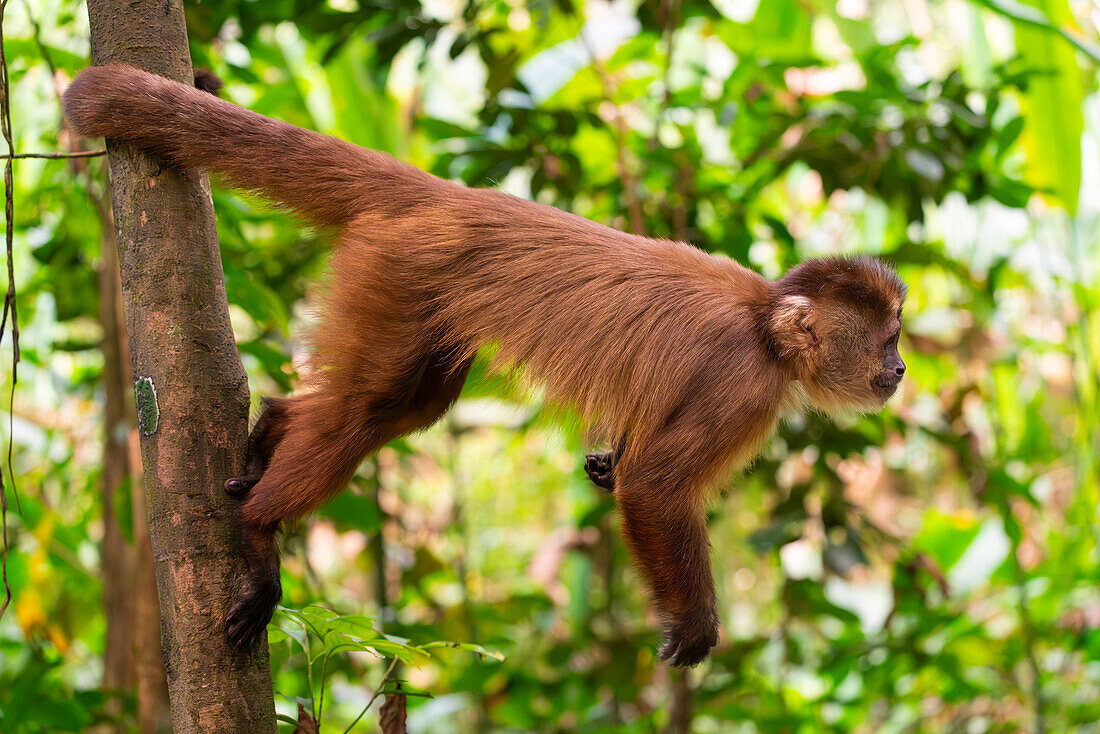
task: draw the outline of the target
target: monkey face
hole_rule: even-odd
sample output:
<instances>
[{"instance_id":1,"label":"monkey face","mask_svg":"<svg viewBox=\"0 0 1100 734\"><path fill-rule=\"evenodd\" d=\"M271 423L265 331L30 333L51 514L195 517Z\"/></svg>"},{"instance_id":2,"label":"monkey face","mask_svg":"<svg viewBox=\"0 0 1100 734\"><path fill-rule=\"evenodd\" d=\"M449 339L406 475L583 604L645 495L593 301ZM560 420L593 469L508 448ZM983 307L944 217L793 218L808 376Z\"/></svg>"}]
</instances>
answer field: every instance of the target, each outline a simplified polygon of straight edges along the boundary
<instances>
[{"instance_id":1,"label":"monkey face","mask_svg":"<svg viewBox=\"0 0 1100 734\"><path fill-rule=\"evenodd\" d=\"M887 340L883 348L883 356L880 368L872 380L874 387L881 392L883 403L894 394L906 371L906 366L898 351L898 343L901 328L899 315L897 328Z\"/></svg>"},{"instance_id":2,"label":"monkey face","mask_svg":"<svg viewBox=\"0 0 1100 734\"><path fill-rule=\"evenodd\" d=\"M906 366L897 349L901 328L900 308L887 317L862 309L852 309L836 303L823 310L817 326L816 358L803 373L803 382L811 402L816 407L831 412L847 410L878 411L896 391L906 371Z\"/></svg>"},{"instance_id":3,"label":"monkey face","mask_svg":"<svg viewBox=\"0 0 1100 734\"><path fill-rule=\"evenodd\" d=\"M896 391L907 367L898 352L902 308L906 295L905 285L892 269L871 257L811 259L792 269L774 286L777 293L769 315L770 336L790 378L797 381L811 406L827 412L878 411Z\"/></svg>"}]
</instances>

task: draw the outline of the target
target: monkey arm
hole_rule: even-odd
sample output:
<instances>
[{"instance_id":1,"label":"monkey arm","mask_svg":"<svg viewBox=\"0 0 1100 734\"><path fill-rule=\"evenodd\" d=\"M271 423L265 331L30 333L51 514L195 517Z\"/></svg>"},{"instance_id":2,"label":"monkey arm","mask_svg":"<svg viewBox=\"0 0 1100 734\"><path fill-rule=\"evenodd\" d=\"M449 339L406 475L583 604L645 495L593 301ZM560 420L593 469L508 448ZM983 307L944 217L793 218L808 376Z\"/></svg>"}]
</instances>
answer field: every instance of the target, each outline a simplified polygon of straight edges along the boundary
<instances>
[{"instance_id":1,"label":"monkey arm","mask_svg":"<svg viewBox=\"0 0 1100 734\"><path fill-rule=\"evenodd\" d=\"M661 659L677 667L694 666L703 660L718 640L718 623L704 512L668 488L647 488L624 477L616 492L622 522L621 527L638 569L649 585L665 629L665 637L659 652Z\"/></svg>"},{"instance_id":2,"label":"monkey arm","mask_svg":"<svg viewBox=\"0 0 1100 734\"><path fill-rule=\"evenodd\" d=\"M649 587L666 635L659 652L662 659L677 667L694 666L703 660L718 640L718 622L704 510L705 502L704 489L711 484L728 458L728 442L701 440L709 433L724 426L713 402L689 405L658 432L650 436L636 436L616 450L615 495L621 518L621 529L636 566Z\"/></svg>"},{"instance_id":3,"label":"monkey arm","mask_svg":"<svg viewBox=\"0 0 1100 734\"><path fill-rule=\"evenodd\" d=\"M692 391L670 411L660 430L632 433L620 452L614 474L616 502L620 511L622 533L639 572L650 589L666 635L659 654L673 666L694 666L705 658L718 639L718 621L705 517L707 494L719 484L729 470L752 459L774 424L777 400L773 391L738 392L738 385L752 375L751 365L729 360L729 353L718 348L709 362L713 367L700 373ZM761 378L756 384L766 388L768 382Z\"/></svg>"}]
</instances>

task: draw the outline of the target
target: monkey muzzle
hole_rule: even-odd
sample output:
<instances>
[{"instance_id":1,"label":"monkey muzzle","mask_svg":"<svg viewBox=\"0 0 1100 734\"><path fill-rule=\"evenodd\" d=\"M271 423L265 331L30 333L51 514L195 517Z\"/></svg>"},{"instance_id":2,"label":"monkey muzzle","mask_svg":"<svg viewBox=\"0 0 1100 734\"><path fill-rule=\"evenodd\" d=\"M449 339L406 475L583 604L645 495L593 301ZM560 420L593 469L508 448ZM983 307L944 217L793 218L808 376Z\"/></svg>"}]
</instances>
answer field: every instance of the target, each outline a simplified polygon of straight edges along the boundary
<instances>
[{"instance_id":1,"label":"monkey muzzle","mask_svg":"<svg viewBox=\"0 0 1100 734\"><path fill-rule=\"evenodd\" d=\"M898 386L902 380L903 372L891 370L880 373L872 380L872 382L877 392L885 399L891 397L896 391Z\"/></svg>"}]
</instances>

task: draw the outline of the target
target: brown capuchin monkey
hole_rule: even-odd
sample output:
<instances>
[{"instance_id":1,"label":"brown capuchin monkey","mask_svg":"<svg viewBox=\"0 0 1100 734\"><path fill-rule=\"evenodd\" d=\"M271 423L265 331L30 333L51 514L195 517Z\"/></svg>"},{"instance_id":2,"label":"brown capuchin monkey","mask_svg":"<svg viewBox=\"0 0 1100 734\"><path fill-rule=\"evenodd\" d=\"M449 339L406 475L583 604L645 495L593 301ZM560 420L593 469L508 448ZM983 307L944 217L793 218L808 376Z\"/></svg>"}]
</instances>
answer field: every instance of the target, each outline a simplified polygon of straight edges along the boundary
<instances>
[{"instance_id":1,"label":"brown capuchin monkey","mask_svg":"<svg viewBox=\"0 0 1100 734\"><path fill-rule=\"evenodd\" d=\"M227 618L227 633L234 643L250 645L261 636L281 595L276 537L280 523L302 517L344 487L362 460L392 439L433 425L457 399L478 348L497 344L499 362L522 366L556 404L569 407L605 432L615 451L588 457L586 468L596 482L614 490L623 534L665 629L660 657L677 667L701 662L717 642L719 629L705 518L705 505L729 473L753 460L785 409L876 411L894 394L906 368L897 350L905 287L894 271L871 258L826 258L804 262L773 283L739 264L685 244L627 234L565 212L488 189L471 189L430 175L383 154L264 117L194 88L123 65L85 69L65 93L64 109L78 133L123 141L175 167L208 167L233 187L257 193L340 233L321 319L312 334L312 368L293 397L267 400L250 439L247 475L227 480L226 490L241 497L238 520L250 570Z\"/></svg>"}]
</instances>

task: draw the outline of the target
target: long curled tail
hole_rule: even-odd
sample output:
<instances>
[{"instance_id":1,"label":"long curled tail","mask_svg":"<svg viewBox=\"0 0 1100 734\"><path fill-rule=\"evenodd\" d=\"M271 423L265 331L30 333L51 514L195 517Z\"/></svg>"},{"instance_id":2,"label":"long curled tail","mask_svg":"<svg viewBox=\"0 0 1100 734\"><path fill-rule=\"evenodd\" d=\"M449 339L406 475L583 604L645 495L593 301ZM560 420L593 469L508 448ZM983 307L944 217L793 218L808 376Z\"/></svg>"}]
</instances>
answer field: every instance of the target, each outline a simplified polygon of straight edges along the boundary
<instances>
[{"instance_id":1,"label":"long curled tail","mask_svg":"<svg viewBox=\"0 0 1100 734\"><path fill-rule=\"evenodd\" d=\"M221 175L233 187L251 191L294 210L320 224L341 226L366 207L395 211L427 203L445 182L382 154L257 114L205 92L125 65L114 64L86 69L75 78L64 95L64 109L75 130L85 136L110 138L126 142L167 162L184 167L206 167Z\"/></svg>"}]
</instances>

